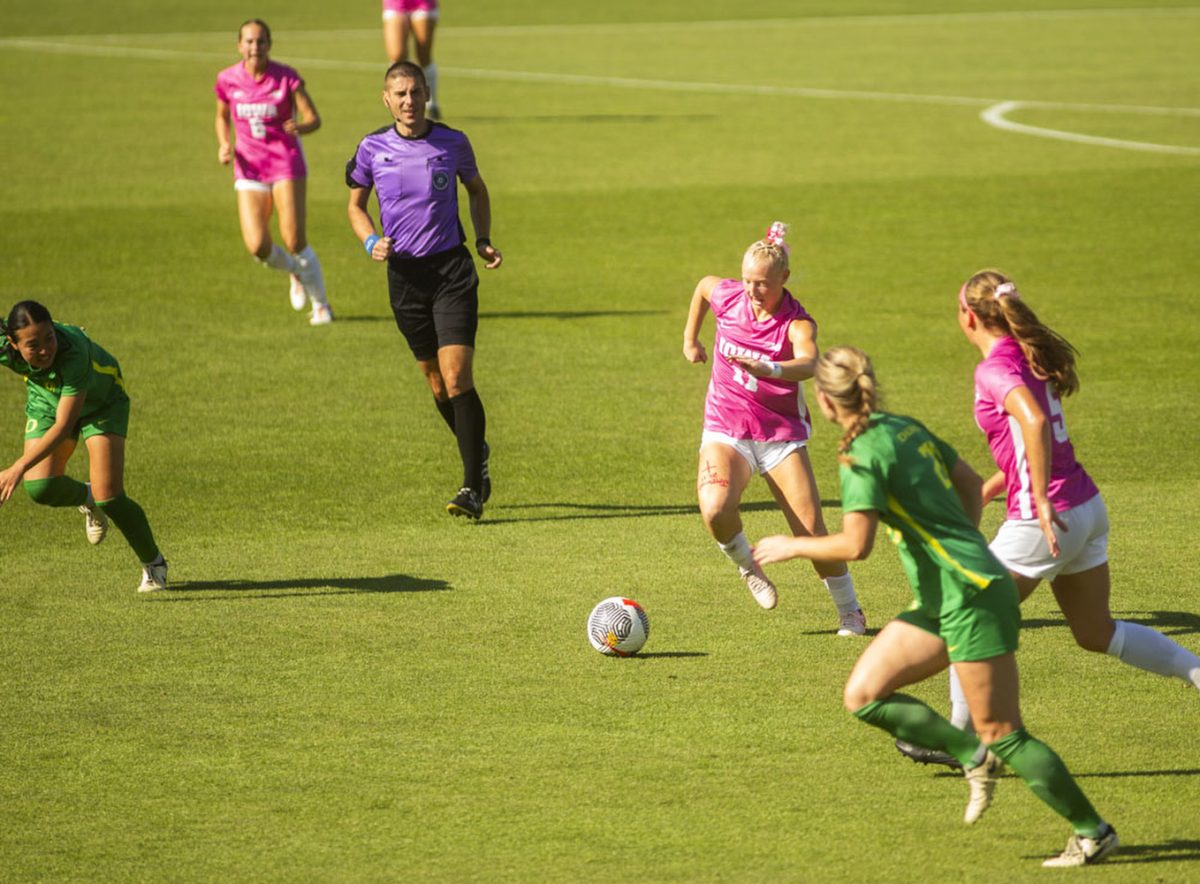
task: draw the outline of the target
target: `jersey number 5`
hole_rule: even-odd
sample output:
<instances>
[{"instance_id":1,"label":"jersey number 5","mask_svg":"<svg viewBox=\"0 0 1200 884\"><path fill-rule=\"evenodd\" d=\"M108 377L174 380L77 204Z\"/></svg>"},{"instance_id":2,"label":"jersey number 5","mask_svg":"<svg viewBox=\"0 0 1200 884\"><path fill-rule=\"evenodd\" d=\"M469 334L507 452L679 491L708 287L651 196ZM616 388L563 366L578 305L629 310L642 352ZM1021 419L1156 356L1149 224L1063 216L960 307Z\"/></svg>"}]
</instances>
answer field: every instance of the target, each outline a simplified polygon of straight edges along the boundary
<instances>
[{"instance_id":1,"label":"jersey number 5","mask_svg":"<svg viewBox=\"0 0 1200 884\"><path fill-rule=\"evenodd\" d=\"M1061 404L1053 387L1047 382L1045 391L1050 412L1050 421L1053 435L1056 442L1061 443L1067 442L1069 438L1065 423L1065 419Z\"/></svg>"}]
</instances>

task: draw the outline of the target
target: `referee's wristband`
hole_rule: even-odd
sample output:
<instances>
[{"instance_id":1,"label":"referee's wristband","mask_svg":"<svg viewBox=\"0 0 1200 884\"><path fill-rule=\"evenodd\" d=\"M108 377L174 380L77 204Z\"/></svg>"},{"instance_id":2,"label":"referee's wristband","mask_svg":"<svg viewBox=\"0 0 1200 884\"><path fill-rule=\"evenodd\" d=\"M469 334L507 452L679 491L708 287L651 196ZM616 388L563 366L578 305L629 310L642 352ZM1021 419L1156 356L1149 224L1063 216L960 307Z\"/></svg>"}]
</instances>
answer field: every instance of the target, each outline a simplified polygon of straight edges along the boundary
<instances>
[{"instance_id":1,"label":"referee's wristband","mask_svg":"<svg viewBox=\"0 0 1200 884\"><path fill-rule=\"evenodd\" d=\"M487 246L491 246L492 244L490 239L486 237L480 237L475 240L475 245L477 249L481 247Z\"/></svg>"},{"instance_id":2,"label":"referee's wristband","mask_svg":"<svg viewBox=\"0 0 1200 884\"><path fill-rule=\"evenodd\" d=\"M379 242L381 238L378 234L373 233L367 237L363 244L365 250L369 255L373 253L374 246Z\"/></svg>"}]
</instances>

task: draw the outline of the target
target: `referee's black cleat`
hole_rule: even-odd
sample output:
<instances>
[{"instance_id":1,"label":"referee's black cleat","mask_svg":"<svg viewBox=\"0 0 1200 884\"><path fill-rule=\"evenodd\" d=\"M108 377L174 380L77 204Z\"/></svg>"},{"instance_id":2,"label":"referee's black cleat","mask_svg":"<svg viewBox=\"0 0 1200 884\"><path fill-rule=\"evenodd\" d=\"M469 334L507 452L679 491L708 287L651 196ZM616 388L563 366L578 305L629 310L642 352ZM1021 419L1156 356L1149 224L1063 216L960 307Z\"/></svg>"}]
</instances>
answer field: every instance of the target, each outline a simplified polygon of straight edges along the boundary
<instances>
[{"instance_id":1,"label":"referee's black cleat","mask_svg":"<svg viewBox=\"0 0 1200 884\"><path fill-rule=\"evenodd\" d=\"M956 769L962 769L962 763L952 755L943 751L933 750L898 739L895 742L896 749L903 755L919 763L941 765Z\"/></svg>"},{"instance_id":2,"label":"referee's black cleat","mask_svg":"<svg viewBox=\"0 0 1200 884\"><path fill-rule=\"evenodd\" d=\"M469 487L463 487L446 506L447 512L454 516L462 516L475 520L480 519L483 513L483 505L477 493Z\"/></svg>"},{"instance_id":3,"label":"referee's black cleat","mask_svg":"<svg viewBox=\"0 0 1200 884\"><path fill-rule=\"evenodd\" d=\"M490 448L487 442L485 441L482 448L481 483L480 502L485 504L491 496L491 482L489 472L489 466Z\"/></svg>"}]
</instances>

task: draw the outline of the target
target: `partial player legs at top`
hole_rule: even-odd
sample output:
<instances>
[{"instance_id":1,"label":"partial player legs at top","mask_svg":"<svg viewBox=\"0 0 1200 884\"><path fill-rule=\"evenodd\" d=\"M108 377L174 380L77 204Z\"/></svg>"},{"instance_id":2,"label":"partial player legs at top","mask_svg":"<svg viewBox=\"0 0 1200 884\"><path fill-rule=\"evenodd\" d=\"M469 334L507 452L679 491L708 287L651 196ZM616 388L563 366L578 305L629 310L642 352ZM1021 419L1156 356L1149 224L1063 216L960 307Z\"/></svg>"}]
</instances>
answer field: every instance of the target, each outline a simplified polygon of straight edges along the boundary
<instances>
[{"instance_id":1,"label":"partial player legs at top","mask_svg":"<svg viewBox=\"0 0 1200 884\"><path fill-rule=\"evenodd\" d=\"M807 449L802 447L787 456L782 462L767 473L764 477L783 513L794 536L825 535L826 531L819 494ZM844 562L813 561L813 566L829 592L839 614L839 635L864 635L866 630L866 622L854 589L853 581Z\"/></svg>"},{"instance_id":2,"label":"partial player legs at top","mask_svg":"<svg viewBox=\"0 0 1200 884\"><path fill-rule=\"evenodd\" d=\"M411 60L409 50L410 36L415 49L415 61L423 70L429 91L429 100L426 111L429 119L440 119L440 114L437 99L437 69L432 57L434 37L438 15L436 4L423 4L396 2L384 2L383 27L385 51L391 63ZM413 9L418 5L432 8Z\"/></svg>"}]
</instances>

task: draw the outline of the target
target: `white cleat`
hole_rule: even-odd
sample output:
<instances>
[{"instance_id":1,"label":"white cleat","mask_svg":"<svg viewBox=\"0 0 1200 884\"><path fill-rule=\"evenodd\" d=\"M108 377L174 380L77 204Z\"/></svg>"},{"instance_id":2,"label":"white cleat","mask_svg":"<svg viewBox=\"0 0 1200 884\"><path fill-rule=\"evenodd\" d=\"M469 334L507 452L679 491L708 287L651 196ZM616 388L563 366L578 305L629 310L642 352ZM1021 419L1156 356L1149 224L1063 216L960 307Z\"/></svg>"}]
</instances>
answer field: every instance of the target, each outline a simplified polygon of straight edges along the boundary
<instances>
[{"instance_id":1,"label":"white cleat","mask_svg":"<svg viewBox=\"0 0 1200 884\"><path fill-rule=\"evenodd\" d=\"M333 322L334 317L331 309L328 304L318 304L314 303L311 316L309 321L312 326L328 325Z\"/></svg>"},{"instance_id":2,"label":"white cleat","mask_svg":"<svg viewBox=\"0 0 1200 884\"><path fill-rule=\"evenodd\" d=\"M152 592L166 589L168 565L165 559L161 563L143 565L143 578L137 589L138 592Z\"/></svg>"},{"instance_id":3,"label":"white cleat","mask_svg":"<svg viewBox=\"0 0 1200 884\"><path fill-rule=\"evenodd\" d=\"M290 288L289 295L292 308L298 312L304 310L307 305L309 300L307 292L298 276L294 274L290 274Z\"/></svg>"},{"instance_id":4,"label":"white cleat","mask_svg":"<svg viewBox=\"0 0 1200 884\"><path fill-rule=\"evenodd\" d=\"M1045 860L1042 865L1051 868L1078 867L1100 862L1117 849L1119 842L1116 831L1111 825L1105 824L1099 836L1095 839L1073 834L1068 841L1065 850L1057 857Z\"/></svg>"},{"instance_id":5,"label":"white cleat","mask_svg":"<svg viewBox=\"0 0 1200 884\"><path fill-rule=\"evenodd\" d=\"M777 591L774 585L758 567L752 570L739 567L739 572L757 603L763 608L769 610L774 608L777 604Z\"/></svg>"},{"instance_id":6,"label":"white cleat","mask_svg":"<svg viewBox=\"0 0 1200 884\"><path fill-rule=\"evenodd\" d=\"M863 636L866 632L866 621L865 616L861 609L839 615L839 627L837 631L837 636Z\"/></svg>"},{"instance_id":7,"label":"white cleat","mask_svg":"<svg viewBox=\"0 0 1200 884\"><path fill-rule=\"evenodd\" d=\"M991 805L998 776L1003 769L1003 762L988 749L984 762L976 767L964 769L964 775L968 783L970 792L969 799L964 815L964 822L970 824L976 822Z\"/></svg>"},{"instance_id":8,"label":"white cleat","mask_svg":"<svg viewBox=\"0 0 1200 884\"><path fill-rule=\"evenodd\" d=\"M107 535L109 520L105 513L99 508L93 505L89 506L85 504L79 507L79 511L86 516L85 532L89 543L95 545L101 543Z\"/></svg>"}]
</instances>

